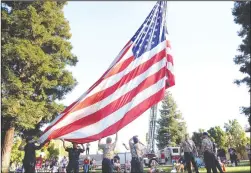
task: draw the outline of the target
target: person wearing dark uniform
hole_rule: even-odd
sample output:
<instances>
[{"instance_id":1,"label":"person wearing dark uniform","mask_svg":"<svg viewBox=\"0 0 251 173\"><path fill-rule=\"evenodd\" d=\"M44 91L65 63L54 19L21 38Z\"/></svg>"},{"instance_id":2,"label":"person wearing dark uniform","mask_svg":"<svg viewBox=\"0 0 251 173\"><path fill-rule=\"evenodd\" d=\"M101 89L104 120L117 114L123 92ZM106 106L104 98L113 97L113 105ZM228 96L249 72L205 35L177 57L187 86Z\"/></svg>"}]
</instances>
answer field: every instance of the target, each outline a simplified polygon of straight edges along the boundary
<instances>
[{"instance_id":1,"label":"person wearing dark uniform","mask_svg":"<svg viewBox=\"0 0 251 173\"><path fill-rule=\"evenodd\" d=\"M85 148L83 144L80 145L82 145L82 149L81 149L77 147L77 143L71 143L73 144L73 148L66 148L65 143L64 139L63 141L62 139L63 142L63 146L65 149L69 154L69 161L66 171L67 169L67 173L70 172L78 173L79 171L79 157L81 152L82 154L85 150Z\"/></svg>"},{"instance_id":2,"label":"person wearing dark uniform","mask_svg":"<svg viewBox=\"0 0 251 173\"><path fill-rule=\"evenodd\" d=\"M201 146L202 151L204 154L204 160L207 171L207 173L211 173L211 169L213 172L213 173L217 173L216 165L216 161L215 156L213 152L213 144L211 140L210 140L207 132L204 132L202 138L203 136L202 144L202 148Z\"/></svg>"},{"instance_id":3,"label":"person wearing dark uniform","mask_svg":"<svg viewBox=\"0 0 251 173\"><path fill-rule=\"evenodd\" d=\"M195 161L195 156L198 156L198 153L196 147L194 143L190 138L189 140L189 134L187 134L185 135L185 139L181 144L181 149L183 149L184 153L184 159L186 164L186 168L188 171L188 173L191 173L192 172L191 167L191 163L192 163L196 173L200 172L198 170L198 169L197 165Z\"/></svg>"},{"instance_id":4,"label":"person wearing dark uniform","mask_svg":"<svg viewBox=\"0 0 251 173\"><path fill-rule=\"evenodd\" d=\"M236 150L234 148L230 148L229 150L230 158L232 165L234 162L235 166L238 166L237 159Z\"/></svg>"},{"instance_id":5,"label":"person wearing dark uniform","mask_svg":"<svg viewBox=\"0 0 251 173\"><path fill-rule=\"evenodd\" d=\"M45 143L38 145L40 146L35 145L36 141L33 140L31 136L30 136L26 138L26 143L28 143L24 146L20 146L19 149L20 150L24 150L25 153L23 161L23 166L25 170L25 173L33 173L35 172L36 158L35 154L35 150L38 150L42 148Z\"/></svg>"}]
</instances>

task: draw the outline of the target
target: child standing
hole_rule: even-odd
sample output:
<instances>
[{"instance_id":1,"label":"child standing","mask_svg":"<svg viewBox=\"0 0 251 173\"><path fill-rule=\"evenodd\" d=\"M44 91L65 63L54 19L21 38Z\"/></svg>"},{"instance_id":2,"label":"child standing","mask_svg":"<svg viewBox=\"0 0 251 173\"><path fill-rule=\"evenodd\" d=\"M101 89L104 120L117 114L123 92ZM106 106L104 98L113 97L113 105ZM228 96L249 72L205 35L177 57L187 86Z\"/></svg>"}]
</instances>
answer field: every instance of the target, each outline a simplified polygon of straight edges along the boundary
<instances>
[{"instance_id":1,"label":"child standing","mask_svg":"<svg viewBox=\"0 0 251 173\"><path fill-rule=\"evenodd\" d=\"M87 156L84 160L84 166L83 167L84 173L88 173L89 171L89 167L90 161L88 157Z\"/></svg>"}]
</instances>

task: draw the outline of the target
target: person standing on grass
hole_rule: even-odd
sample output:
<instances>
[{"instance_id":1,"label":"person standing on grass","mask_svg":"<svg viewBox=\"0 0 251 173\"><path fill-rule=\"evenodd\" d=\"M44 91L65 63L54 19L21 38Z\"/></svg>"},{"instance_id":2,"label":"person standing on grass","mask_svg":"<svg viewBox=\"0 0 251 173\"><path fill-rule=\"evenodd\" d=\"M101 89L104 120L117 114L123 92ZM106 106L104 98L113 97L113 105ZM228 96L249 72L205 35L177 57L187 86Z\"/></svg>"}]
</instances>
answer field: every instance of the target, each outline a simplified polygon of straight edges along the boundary
<instances>
[{"instance_id":1,"label":"person standing on grass","mask_svg":"<svg viewBox=\"0 0 251 173\"><path fill-rule=\"evenodd\" d=\"M112 160L114 156L114 152L118 138L117 132L116 135L115 141L116 142L112 143L112 138L108 137L107 139L106 137L106 144L101 144L101 138L98 143L98 148L103 150L103 154L102 167L102 172L105 173L112 173L113 171L113 167Z\"/></svg>"},{"instance_id":2,"label":"person standing on grass","mask_svg":"<svg viewBox=\"0 0 251 173\"><path fill-rule=\"evenodd\" d=\"M49 171L50 166L50 162L48 158L45 160L45 172Z\"/></svg>"},{"instance_id":3,"label":"person standing on grass","mask_svg":"<svg viewBox=\"0 0 251 173\"><path fill-rule=\"evenodd\" d=\"M235 165L236 166L238 166L237 160L237 156L236 151L234 148L230 148L229 151L231 163Z\"/></svg>"},{"instance_id":4,"label":"person standing on grass","mask_svg":"<svg viewBox=\"0 0 251 173\"><path fill-rule=\"evenodd\" d=\"M43 159L41 154L37 159L36 157L36 168L34 169L38 170L42 169Z\"/></svg>"},{"instance_id":5,"label":"person standing on grass","mask_svg":"<svg viewBox=\"0 0 251 173\"><path fill-rule=\"evenodd\" d=\"M93 170L93 157L90 161L90 170Z\"/></svg>"},{"instance_id":6,"label":"person standing on grass","mask_svg":"<svg viewBox=\"0 0 251 173\"><path fill-rule=\"evenodd\" d=\"M203 132L203 136L202 145L201 149L204 154L204 160L207 171L207 173L211 173L211 169L213 172L213 173L217 173L216 162L215 156L213 150L213 144L211 140L210 140L207 132Z\"/></svg>"},{"instance_id":7,"label":"person standing on grass","mask_svg":"<svg viewBox=\"0 0 251 173\"><path fill-rule=\"evenodd\" d=\"M90 161L88 157L87 156L84 160L84 164L83 167L84 173L88 173L89 171L89 167Z\"/></svg>"},{"instance_id":8,"label":"person standing on grass","mask_svg":"<svg viewBox=\"0 0 251 173\"><path fill-rule=\"evenodd\" d=\"M82 154L85 150L85 148L83 144L80 145L82 145L82 149L80 149L76 146L79 144L73 142L72 145L73 143L73 148L69 148L68 146L68 149L65 145L65 142L62 138L63 144L63 146L66 152L67 151L69 154L69 161L66 171L67 169L67 173L70 172L78 173L79 171L79 157L81 152Z\"/></svg>"},{"instance_id":9,"label":"person standing on grass","mask_svg":"<svg viewBox=\"0 0 251 173\"><path fill-rule=\"evenodd\" d=\"M86 155L89 155L90 145L90 143L87 143L86 146Z\"/></svg>"},{"instance_id":10,"label":"person standing on grass","mask_svg":"<svg viewBox=\"0 0 251 173\"><path fill-rule=\"evenodd\" d=\"M251 153L250 144L247 143L246 147L245 148L248 154L249 161L251 162Z\"/></svg>"},{"instance_id":11,"label":"person standing on grass","mask_svg":"<svg viewBox=\"0 0 251 173\"><path fill-rule=\"evenodd\" d=\"M213 143L213 150L215 158L215 162L217 169L221 172L219 173L224 173L223 168L222 170L221 162L220 164L219 160L217 156L217 152L216 145L217 144Z\"/></svg>"},{"instance_id":12,"label":"person standing on grass","mask_svg":"<svg viewBox=\"0 0 251 173\"><path fill-rule=\"evenodd\" d=\"M26 139L26 144L24 147L22 143L19 147L19 150L24 150L25 153L23 161L23 166L25 170L25 173L35 173L36 160L35 151L36 150L38 150L42 148L45 144L45 143L40 144L39 146L35 145L36 141L30 136L29 135Z\"/></svg>"},{"instance_id":13,"label":"person standing on grass","mask_svg":"<svg viewBox=\"0 0 251 173\"><path fill-rule=\"evenodd\" d=\"M132 158L131 163L131 173L142 173L144 172L143 165L143 159L144 151L145 147L143 143L139 141L138 136L133 136L129 141L129 145L131 153ZM126 149L128 150L128 147L124 144L123 144Z\"/></svg>"},{"instance_id":14,"label":"person standing on grass","mask_svg":"<svg viewBox=\"0 0 251 173\"><path fill-rule=\"evenodd\" d=\"M62 172L66 172L66 170L67 162L68 162L66 157L65 155L61 161L62 168Z\"/></svg>"},{"instance_id":15,"label":"person standing on grass","mask_svg":"<svg viewBox=\"0 0 251 173\"><path fill-rule=\"evenodd\" d=\"M185 139L181 144L181 151L183 148L184 154L184 158L186 165L186 167L188 171L188 173L191 173L192 172L191 167L191 162L196 172L197 173L199 173L197 165L195 161L195 156L198 156L198 153L195 145L193 141L194 140L189 139L189 134L185 134Z\"/></svg>"}]
</instances>

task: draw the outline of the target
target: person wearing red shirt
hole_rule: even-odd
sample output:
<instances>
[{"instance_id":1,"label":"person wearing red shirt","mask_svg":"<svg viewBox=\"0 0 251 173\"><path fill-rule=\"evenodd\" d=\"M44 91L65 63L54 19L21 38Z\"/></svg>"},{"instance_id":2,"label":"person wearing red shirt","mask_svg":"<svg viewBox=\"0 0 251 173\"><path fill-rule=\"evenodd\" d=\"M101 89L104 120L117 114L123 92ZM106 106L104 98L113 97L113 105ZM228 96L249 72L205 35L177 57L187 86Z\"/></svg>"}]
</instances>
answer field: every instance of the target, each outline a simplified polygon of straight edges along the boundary
<instances>
[{"instance_id":1,"label":"person wearing red shirt","mask_svg":"<svg viewBox=\"0 0 251 173\"><path fill-rule=\"evenodd\" d=\"M90 160L87 156L84 160L84 166L83 167L84 173L88 173L89 172L89 168Z\"/></svg>"},{"instance_id":2,"label":"person wearing red shirt","mask_svg":"<svg viewBox=\"0 0 251 173\"><path fill-rule=\"evenodd\" d=\"M41 154L40 157L36 158L36 169L38 170L42 168L43 159Z\"/></svg>"}]
</instances>

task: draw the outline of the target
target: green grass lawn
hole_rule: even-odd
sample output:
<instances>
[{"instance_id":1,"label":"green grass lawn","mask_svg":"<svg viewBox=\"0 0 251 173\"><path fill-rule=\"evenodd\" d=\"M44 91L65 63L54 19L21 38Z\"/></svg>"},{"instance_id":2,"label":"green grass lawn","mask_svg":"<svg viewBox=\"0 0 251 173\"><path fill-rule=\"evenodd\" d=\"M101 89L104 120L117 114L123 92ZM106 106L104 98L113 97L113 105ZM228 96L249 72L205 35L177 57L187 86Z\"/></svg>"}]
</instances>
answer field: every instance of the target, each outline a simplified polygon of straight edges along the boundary
<instances>
[{"instance_id":1,"label":"green grass lawn","mask_svg":"<svg viewBox=\"0 0 251 173\"><path fill-rule=\"evenodd\" d=\"M240 166L238 167L226 167L226 172L229 173L249 173L250 171L250 166ZM165 172L171 172L171 167L162 167L162 170ZM206 169L202 168L204 169L199 169L199 172L206 172ZM97 170L94 172L98 173L101 173L101 170ZM147 173L147 170L149 169L145 169L145 172Z\"/></svg>"},{"instance_id":2,"label":"green grass lawn","mask_svg":"<svg viewBox=\"0 0 251 173\"><path fill-rule=\"evenodd\" d=\"M248 161L241 161L238 167L226 167L226 173L250 173L251 169L250 168L250 162ZM160 168L165 172L171 172L172 167L170 166L162 166L158 167ZM206 169L205 168L201 168L200 170L199 168L199 172L206 172ZM101 170L95 170L96 173L101 173ZM146 167L144 172L148 173L146 172L148 172L148 167L147 169Z\"/></svg>"},{"instance_id":3,"label":"green grass lawn","mask_svg":"<svg viewBox=\"0 0 251 173\"><path fill-rule=\"evenodd\" d=\"M238 167L226 167L226 172L229 173L249 173L250 171L250 166L240 166ZM206 172L206 169L201 169L198 171L202 172Z\"/></svg>"}]
</instances>

